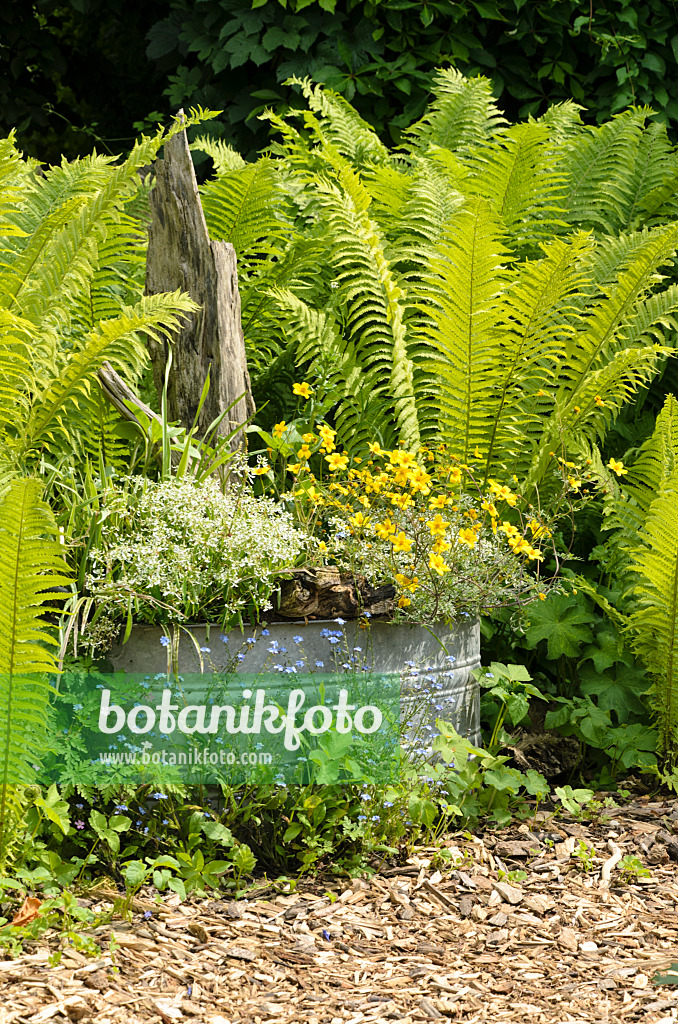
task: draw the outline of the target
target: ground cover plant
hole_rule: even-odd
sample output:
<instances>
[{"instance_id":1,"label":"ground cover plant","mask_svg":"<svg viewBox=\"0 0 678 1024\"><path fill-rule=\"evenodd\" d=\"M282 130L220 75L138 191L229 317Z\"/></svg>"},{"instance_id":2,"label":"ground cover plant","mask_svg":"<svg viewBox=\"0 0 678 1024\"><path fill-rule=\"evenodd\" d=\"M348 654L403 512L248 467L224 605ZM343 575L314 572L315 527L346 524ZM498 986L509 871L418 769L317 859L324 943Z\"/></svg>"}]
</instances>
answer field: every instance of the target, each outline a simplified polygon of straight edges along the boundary
<instances>
[{"instance_id":1,"label":"ground cover plant","mask_svg":"<svg viewBox=\"0 0 678 1024\"><path fill-rule=\"evenodd\" d=\"M142 139L125 162L94 156L42 172L7 139L0 153L3 246L0 286L1 555L4 591L13 599L2 604L4 749L1 753L0 856L6 890L57 892L105 876L130 895L146 884L181 895L248 886L254 870L291 874L330 867L347 875L376 869L386 858L405 859L417 838L433 842L451 826L530 814L548 797L549 783L536 769L516 767L509 748L545 699L545 725L579 744L582 776L571 775L554 793L565 807L590 801L591 790L575 783L596 777L613 786L622 770L649 769L674 784L678 531L675 527L675 399L668 397L654 429L623 452L605 447L638 394L644 395L672 356L678 292L670 276L678 241L673 193L678 160L663 130L643 108L623 113L596 129L585 128L571 103L553 108L540 119L506 125L485 81L440 71L434 101L398 150L389 150L341 97L305 82L302 124L272 114L273 144L255 163L208 139L195 144L212 157L216 173L201 190L210 233L233 243L239 256L245 336L260 410L247 460L166 421L158 423L124 424L99 391L95 371L108 358L138 388L149 378L143 334L168 334L195 306L185 294L142 296L145 190L137 172L154 158L166 134ZM218 602L225 626L267 609L280 576L298 564L328 564L395 581L399 617L423 620L492 611L495 597L544 597L517 614L487 618L486 749L481 751L441 722L436 761L409 765L398 784L380 787L347 776L346 750L329 751L302 786L227 787L212 805L202 791L72 782L60 788L31 789L51 695L27 677L42 668L58 674L57 653L80 636L78 671L104 669L81 644L90 623L103 650L120 622L212 619ZM594 572L578 537L597 532ZM547 597L546 578L561 581ZM34 747L19 742L33 730Z\"/></svg>"}]
</instances>

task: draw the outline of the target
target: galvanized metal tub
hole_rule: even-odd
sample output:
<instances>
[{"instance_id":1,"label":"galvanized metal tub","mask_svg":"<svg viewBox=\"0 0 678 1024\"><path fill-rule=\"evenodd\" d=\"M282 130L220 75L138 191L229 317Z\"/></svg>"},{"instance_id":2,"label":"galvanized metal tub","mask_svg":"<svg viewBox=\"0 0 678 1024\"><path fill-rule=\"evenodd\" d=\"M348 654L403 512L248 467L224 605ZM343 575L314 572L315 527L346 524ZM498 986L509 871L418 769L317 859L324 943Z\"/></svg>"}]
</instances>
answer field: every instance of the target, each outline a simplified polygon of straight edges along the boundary
<instances>
[{"instance_id":1,"label":"galvanized metal tub","mask_svg":"<svg viewBox=\"0 0 678 1024\"><path fill-rule=\"evenodd\" d=\"M152 675L170 668L183 674L216 670L255 673L275 672L296 667L300 662L312 670L321 662L323 671L343 671L350 663L381 674L401 674L401 712L404 746L420 752L429 752L438 718L452 724L458 732L477 746L481 742L479 688L471 672L480 665L480 622L470 618L452 626L441 623L429 626L375 620L363 629L357 621L323 620L304 622L272 622L263 633L260 627L222 632L218 627L201 625L179 628L168 644L162 627L134 626L127 642L115 645L108 657L115 670ZM290 690L295 685L290 675Z\"/></svg>"}]
</instances>

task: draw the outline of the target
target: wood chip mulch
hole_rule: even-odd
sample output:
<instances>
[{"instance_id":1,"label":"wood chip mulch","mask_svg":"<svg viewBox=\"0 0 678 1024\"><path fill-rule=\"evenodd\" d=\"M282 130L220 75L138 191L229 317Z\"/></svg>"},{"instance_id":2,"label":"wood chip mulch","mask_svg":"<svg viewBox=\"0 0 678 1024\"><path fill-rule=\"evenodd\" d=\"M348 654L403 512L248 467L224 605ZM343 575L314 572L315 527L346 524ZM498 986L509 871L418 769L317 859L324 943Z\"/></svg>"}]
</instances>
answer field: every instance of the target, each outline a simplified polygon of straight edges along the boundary
<instances>
[{"instance_id":1,"label":"wood chip mulch","mask_svg":"<svg viewBox=\"0 0 678 1024\"><path fill-rule=\"evenodd\" d=\"M434 850L420 849L403 866L386 868L370 879L308 881L291 893L250 894L249 900L205 899L182 905L172 896L158 906L149 892L135 901L133 921L113 920L114 947L110 947L111 925L95 934L103 952L95 961L67 946L57 967L47 964L60 939L49 934L15 959L0 960L0 1024L95 1022L99 1024L170 1024L185 1020L203 1024L290 1024L357 1024L443 1020L471 1022L641 1022L668 1024L678 1018L678 988L653 983L656 972L678 961L678 804L638 801L595 824L555 819L539 813L530 825L449 837L450 867L441 867ZM652 874L623 883L619 874L619 856L636 855ZM92 900L93 909L105 909L105 902Z\"/></svg>"}]
</instances>

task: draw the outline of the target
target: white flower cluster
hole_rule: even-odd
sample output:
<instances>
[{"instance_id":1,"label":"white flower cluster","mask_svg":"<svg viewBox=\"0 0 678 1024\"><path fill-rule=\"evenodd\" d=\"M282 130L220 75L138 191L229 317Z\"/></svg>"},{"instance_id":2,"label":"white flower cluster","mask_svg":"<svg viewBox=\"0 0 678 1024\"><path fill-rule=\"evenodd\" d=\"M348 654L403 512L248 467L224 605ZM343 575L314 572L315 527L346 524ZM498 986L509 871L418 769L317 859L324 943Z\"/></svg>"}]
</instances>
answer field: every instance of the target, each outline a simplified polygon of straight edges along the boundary
<instances>
[{"instance_id":1,"label":"white flower cluster","mask_svg":"<svg viewBox=\"0 0 678 1024\"><path fill-rule=\"evenodd\" d=\"M102 522L102 545L90 553L91 570L86 583L98 603L122 609L133 596L136 616L146 621L167 621L167 605L182 619L215 620L226 625L248 609L266 609L281 573L293 567L298 556L307 547L308 537L294 526L291 515L267 498L255 496L245 483L225 493L212 481L197 487L193 482L173 480L155 483L143 478L129 478L109 490Z\"/></svg>"}]
</instances>

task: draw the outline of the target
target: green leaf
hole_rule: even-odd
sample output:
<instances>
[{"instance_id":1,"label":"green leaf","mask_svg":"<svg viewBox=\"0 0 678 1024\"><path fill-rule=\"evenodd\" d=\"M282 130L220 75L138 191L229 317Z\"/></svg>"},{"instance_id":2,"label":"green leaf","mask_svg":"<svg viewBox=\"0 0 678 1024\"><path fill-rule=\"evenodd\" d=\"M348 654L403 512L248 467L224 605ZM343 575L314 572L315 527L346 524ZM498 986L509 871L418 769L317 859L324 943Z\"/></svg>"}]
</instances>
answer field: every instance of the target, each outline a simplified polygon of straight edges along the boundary
<instances>
[{"instance_id":1,"label":"green leaf","mask_svg":"<svg viewBox=\"0 0 678 1024\"><path fill-rule=\"evenodd\" d=\"M483 780L484 784L493 786L497 790L502 791L507 790L513 793L518 793L523 782L523 774L518 770L502 766L498 768L486 770L483 774Z\"/></svg>"},{"instance_id":2,"label":"green leaf","mask_svg":"<svg viewBox=\"0 0 678 1024\"><path fill-rule=\"evenodd\" d=\"M168 878L167 884L168 888L177 893L182 901L186 901L186 889L183 880L175 877Z\"/></svg>"},{"instance_id":3,"label":"green leaf","mask_svg":"<svg viewBox=\"0 0 678 1024\"><path fill-rule=\"evenodd\" d=\"M250 875L257 863L257 859L248 845L244 844L240 844L233 856L233 863L240 874Z\"/></svg>"},{"instance_id":4,"label":"green leaf","mask_svg":"<svg viewBox=\"0 0 678 1024\"><path fill-rule=\"evenodd\" d=\"M294 822L288 826L283 836L283 842L286 843L291 841L298 836L302 830L302 826L299 822Z\"/></svg>"},{"instance_id":5,"label":"green leaf","mask_svg":"<svg viewBox=\"0 0 678 1024\"><path fill-rule=\"evenodd\" d=\"M610 631L604 631L596 634L594 642L583 650L580 665L589 659L593 661L596 672L602 673L616 663L621 662L628 664L630 660L629 656L624 654L618 635Z\"/></svg>"},{"instance_id":6,"label":"green leaf","mask_svg":"<svg viewBox=\"0 0 678 1024\"><path fill-rule=\"evenodd\" d=\"M130 861L126 866L124 874L125 882L128 887L136 888L142 885L150 869L145 866L142 861Z\"/></svg>"},{"instance_id":7,"label":"green leaf","mask_svg":"<svg viewBox=\"0 0 678 1024\"><path fill-rule=\"evenodd\" d=\"M632 714L643 716L647 713L647 707L642 698L649 691L650 681L642 670L634 666L618 665L616 670L600 674L591 668L580 670L580 687L583 693L596 697L598 706L610 712L614 711L620 724L626 722Z\"/></svg>"},{"instance_id":8,"label":"green leaf","mask_svg":"<svg viewBox=\"0 0 678 1024\"><path fill-rule=\"evenodd\" d=\"M526 632L527 647L534 648L542 641L547 640L547 656L551 661L563 656L574 657L579 655L582 644L590 641L593 635L590 626L592 617L573 597L560 594L551 594L546 601L533 604L530 609L530 624Z\"/></svg>"},{"instance_id":9,"label":"green leaf","mask_svg":"<svg viewBox=\"0 0 678 1024\"><path fill-rule=\"evenodd\" d=\"M59 827L64 834L67 834L70 827L70 808L68 803L60 798L56 784L52 784L49 789L45 798L40 796L36 798L35 805L41 809L47 818Z\"/></svg>"},{"instance_id":10,"label":"green leaf","mask_svg":"<svg viewBox=\"0 0 678 1024\"><path fill-rule=\"evenodd\" d=\"M219 822L202 819L202 829L205 835L210 839L224 846L232 847L234 840L231 831Z\"/></svg>"}]
</instances>

